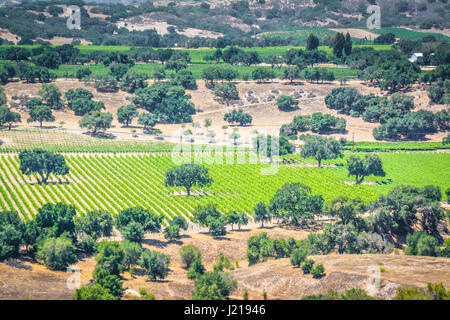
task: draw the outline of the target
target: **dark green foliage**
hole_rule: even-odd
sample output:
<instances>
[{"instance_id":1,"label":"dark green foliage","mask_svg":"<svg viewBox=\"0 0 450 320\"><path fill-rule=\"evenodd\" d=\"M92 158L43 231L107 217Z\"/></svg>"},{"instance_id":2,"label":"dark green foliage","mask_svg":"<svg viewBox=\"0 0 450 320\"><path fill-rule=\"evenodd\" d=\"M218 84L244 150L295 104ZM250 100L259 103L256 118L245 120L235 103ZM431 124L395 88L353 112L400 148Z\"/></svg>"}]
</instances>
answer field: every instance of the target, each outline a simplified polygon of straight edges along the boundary
<instances>
[{"instance_id":1,"label":"dark green foliage","mask_svg":"<svg viewBox=\"0 0 450 320\"><path fill-rule=\"evenodd\" d=\"M347 160L347 164L346 166L348 170L348 175L352 177L352 175L356 177L356 184L361 184L365 177L372 175L377 176L384 177L386 174L383 169L382 163L380 158L376 155L366 155L363 159L356 156L352 156Z\"/></svg>"},{"instance_id":2,"label":"dark green foliage","mask_svg":"<svg viewBox=\"0 0 450 320\"><path fill-rule=\"evenodd\" d=\"M104 288L105 289L112 295L117 299L121 298L124 292L123 286L119 276L115 275L111 275L107 270L102 270L96 269L96 272L94 274L94 280L96 284Z\"/></svg>"},{"instance_id":3,"label":"dark green foliage","mask_svg":"<svg viewBox=\"0 0 450 320\"><path fill-rule=\"evenodd\" d=\"M11 258L15 258L19 257L20 253L20 247L23 241L23 234L25 229L25 225L20 219L19 215L15 212L0 212L0 261L6 260Z\"/></svg>"},{"instance_id":4,"label":"dark green foliage","mask_svg":"<svg viewBox=\"0 0 450 320\"><path fill-rule=\"evenodd\" d=\"M136 90L136 95L133 99L133 103L137 106L146 110L156 115L162 123L186 123L192 121L191 115L195 113L195 109L194 105L190 100L190 95L185 95L185 89L180 86L174 86L167 82L157 82L148 87Z\"/></svg>"},{"instance_id":5,"label":"dark green foliage","mask_svg":"<svg viewBox=\"0 0 450 320\"><path fill-rule=\"evenodd\" d=\"M300 138L305 141L300 153L303 158L311 157L315 158L318 162L318 166L320 167L323 160L335 159L343 156L342 152L343 148L341 144L336 140L332 138L324 138L320 136L314 135L304 135Z\"/></svg>"},{"instance_id":6,"label":"dark green foliage","mask_svg":"<svg viewBox=\"0 0 450 320\"><path fill-rule=\"evenodd\" d=\"M191 265L188 270L187 273L187 278L191 280L195 280L202 276L205 272L206 270L203 264L202 263L201 259L196 259Z\"/></svg>"},{"instance_id":7,"label":"dark green foliage","mask_svg":"<svg viewBox=\"0 0 450 320\"><path fill-rule=\"evenodd\" d=\"M129 125L133 120L135 118L139 116L136 105L130 104L129 105L123 106L120 107L117 112L117 116L119 123L124 124L127 128Z\"/></svg>"},{"instance_id":8,"label":"dark green foliage","mask_svg":"<svg viewBox=\"0 0 450 320\"><path fill-rule=\"evenodd\" d=\"M100 111L105 109L105 106L103 102L99 101L94 101L82 98L77 98L71 101L70 102L70 106L71 108L77 116L83 116L94 111Z\"/></svg>"},{"instance_id":9,"label":"dark green foliage","mask_svg":"<svg viewBox=\"0 0 450 320\"><path fill-rule=\"evenodd\" d=\"M231 275L221 272L206 272L195 281L195 286L192 295L192 300L227 300L231 292L236 286L236 282L232 280Z\"/></svg>"},{"instance_id":10,"label":"dark green foliage","mask_svg":"<svg viewBox=\"0 0 450 320\"><path fill-rule=\"evenodd\" d=\"M270 222L272 219L270 211L268 209L266 204L262 202L260 202L256 204L254 208L254 218L255 222L261 222L261 227L264 227L264 222Z\"/></svg>"},{"instance_id":11,"label":"dark green foliage","mask_svg":"<svg viewBox=\"0 0 450 320\"><path fill-rule=\"evenodd\" d=\"M57 154L51 152L38 149L33 150L21 152L19 155L20 165L20 170L22 174L29 175L35 173L39 174L41 179L37 181L41 184L46 183L50 175L50 174L61 175L65 175L69 173L69 169L66 164L65 159L63 155Z\"/></svg>"},{"instance_id":12,"label":"dark green foliage","mask_svg":"<svg viewBox=\"0 0 450 320\"><path fill-rule=\"evenodd\" d=\"M105 211L91 211L85 214L75 217L74 221L76 229L78 232L91 237L94 239L97 239L101 237L107 237L111 236L112 232L113 224L113 220L112 216L109 212Z\"/></svg>"},{"instance_id":13,"label":"dark green foliage","mask_svg":"<svg viewBox=\"0 0 450 320\"><path fill-rule=\"evenodd\" d=\"M0 127L6 125L7 125L9 130L11 130L13 123L20 123L21 121L21 117L20 113L14 112L12 111L7 107L3 105L0 105Z\"/></svg>"},{"instance_id":14,"label":"dark green foliage","mask_svg":"<svg viewBox=\"0 0 450 320\"><path fill-rule=\"evenodd\" d=\"M380 209L378 213L371 217L368 221L369 228L377 232L385 235L390 233L403 234L410 232L410 228L417 223L418 215L421 218L423 225L430 234L436 233L436 227L443 218L442 209L439 209L439 203L441 194L432 187L420 188L409 186L399 186L394 188L386 195L381 195L377 201L372 205L373 209ZM423 212L423 208L429 208Z\"/></svg>"},{"instance_id":15,"label":"dark green foliage","mask_svg":"<svg viewBox=\"0 0 450 320\"><path fill-rule=\"evenodd\" d=\"M290 261L293 266L300 267L307 257L307 250L298 248L298 249L293 250L290 257Z\"/></svg>"},{"instance_id":16,"label":"dark green foliage","mask_svg":"<svg viewBox=\"0 0 450 320\"><path fill-rule=\"evenodd\" d=\"M121 244L122 247L124 252L124 258L123 263L125 267L129 270L134 266L137 265L141 257L143 251L139 243L133 242L127 240L123 240Z\"/></svg>"},{"instance_id":17,"label":"dark green foliage","mask_svg":"<svg viewBox=\"0 0 450 320\"><path fill-rule=\"evenodd\" d=\"M187 192L187 196L190 196L191 188L195 186L202 188L209 185L214 181L210 177L207 169L201 165L193 164L183 164L183 165L169 169L166 173L165 182L166 187L185 187Z\"/></svg>"},{"instance_id":18,"label":"dark green foliage","mask_svg":"<svg viewBox=\"0 0 450 320\"><path fill-rule=\"evenodd\" d=\"M171 241L182 238L180 236L180 227L177 225L170 225L166 227L163 232L164 236L164 238L168 240L169 241Z\"/></svg>"},{"instance_id":19,"label":"dark green foliage","mask_svg":"<svg viewBox=\"0 0 450 320\"><path fill-rule=\"evenodd\" d=\"M139 263L141 267L145 269L148 274L150 280L155 281L159 278L164 279L168 275L170 258L166 255L159 252L155 251L144 250L141 256L140 262Z\"/></svg>"},{"instance_id":20,"label":"dark green foliage","mask_svg":"<svg viewBox=\"0 0 450 320\"><path fill-rule=\"evenodd\" d=\"M292 111L298 108L298 100L296 100L289 96L280 96L277 100L277 105L280 111Z\"/></svg>"},{"instance_id":21,"label":"dark green foliage","mask_svg":"<svg viewBox=\"0 0 450 320\"><path fill-rule=\"evenodd\" d=\"M304 274L310 274L314 264L315 263L314 260L310 259L305 259L301 265L302 270Z\"/></svg>"},{"instance_id":22,"label":"dark green foliage","mask_svg":"<svg viewBox=\"0 0 450 320\"><path fill-rule=\"evenodd\" d=\"M225 269L230 270L234 270L234 268L232 264L228 258L222 253L220 252L218 256L218 258L215 265L213 267L214 272L223 272L224 270Z\"/></svg>"},{"instance_id":23,"label":"dark green foliage","mask_svg":"<svg viewBox=\"0 0 450 320\"><path fill-rule=\"evenodd\" d=\"M407 236L406 241L407 247L404 252L408 255L429 256L439 256L440 252L438 240L434 237L430 235L425 231L419 231L421 232L416 232Z\"/></svg>"},{"instance_id":24,"label":"dark green foliage","mask_svg":"<svg viewBox=\"0 0 450 320\"><path fill-rule=\"evenodd\" d=\"M108 112L92 111L92 112L85 114L79 122L80 128L86 128L89 130L91 130L93 135L97 134L98 131L105 131L110 128L113 119L112 114Z\"/></svg>"},{"instance_id":25,"label":"dark green foliage","mask_svg":"<svg viewBox=\"0 0 450 320\"><path fill-rule=\"evenodd\" d=\"M94 272L106 270L110 274L119 277L125 267L123 265L125 254L124 250L120 242L103 241L96 244L98 254L96 257L97 264L96 268Z\"/></svg>"},{"instance_id":26,"label":"dark green foliage","mask_svg":"<svg viewBox=\"0 0 450 320\"><path fill-rule=\"evenodd\" d=\"M310 34L307 40L307 49L308 51L317 49L317 48L319 45L319 40L314 34Z\"/></svg>"},{"instance_id":27,"label":"dark green foliage","mask_svg":"<svg viewBox=\"0 0 450 320\"><path fill-rule=\"evenodd\" d=\"M179 254L180 254L180 260L182 264L183 264L185 269L189 269L193 262L197 260L201 260L201 253L197 246L190 245L186 245L181 247Z\"/></svg>"},{"instance_id":28,"label":"dark green foliage","mask_svg":"<svg viewBox=\"0 0 450 320\"><path fill-rule=\"evenodd\" d=\"M138 120L138 124L143 125L144 127L144 131L147 131L152 129L156 124L158 120L158 117L154 114L147 112L145 112L140 114Z\"/></svg>"},{"instance_id":29,"label":"dark green foliage","mask_svg":"<svg viewBox=\"0 0 450 320\"><path fill-rule=\"evenodd\" d=\"M234 83L229 82L225 82L223 83L219 83L214 86L214 88L213 92L215 96L219 98L224 100L228 106L230 101L235 100L239 100L239 93Z\"/></svg>"},{"instance_id":30,"label":"dark green foliage","mask_svg":"<svg viewBox=\"0 0 450 320\"><path fill-rule=\"evenodd\" d=\"M98 76L94 82L94 87L100 92L117 92L119 88L118 82L117 81L114 77L110 75L106 75L106 76L99 77Z\"/></svg>"},{"instance_id":31,"label":"dark green foliage","mask_svg":"<svg viewBox=\"0 0 450 320\"><path fill-rule=\"evenodd\" d=\"M115 300L115 298L109 291L109 290L103 287L98 284L94 285L84 286L82 286L76 290L74 294L72 299L75 300Z\"/></svg>"},{"instance_id":32,"label":"dark green foliage","mask_svg":"<svg viewBox=\"0 0 450 320\"><path fill-rule=\"evenodd\" d=\"M298 183L286 183L273 197L270 202L269 209L274 216L280 219L285 223L292 225L305 225L314 222L315 215L322 211L323 199L321 195L313 195L310 188L308 186Z\"/></svg>"},{"instance_id":33,"label":"dark green foliage","mask_svg":"<svg viewBox=\"0 0 450 320\"><path fill-rule=\"evenodd\" d=\"M320 80L322 84L324 81L331 82L335 80L335 77L334 72L329 70L325 68L309 68L304 70L304 78L312 83L314 80L318 84Z\"/></svg>"},{"instance_id":34,"label":"dark green foliage","mask_svg":"<svg viewBox=\"0 0 450 320\"><path fill-rule=\"evenodd\" d=\"M252 116L246 113L241 109L238 112L235 108L231 113L226 113L224 116L224 121L228 122L230 124L238 124L241 126L246 126L252 123Z\"/></svg>"},{"instance_id":35,"label":"dark green foliage","mask_svg":"<svg viewBox=\"0 0 450 320\"><path fill-rule=\"evenodd\" d=\"M312 274L314 278L319 278L323 277L325 273L325 269L323 265L324 264L317 264L319 265L315 265L311 270L311 274Z\"/></svg>"},{"instance_id":36,"label":"dark green foliage","mask_svg":"<svg viewBox=\"0 0 450 320\"><path fill-rule=\"evenodd\" d=\"M136 207L123 210L117 215L115 219L115 223L117 227L122 233L124 237L128 240L141 243L145 232L159 232L161 228L162 217L148 210L141 207Z\"/></svg>"},{"instance_id":37,"label":"dark green foliage","mask_svg":"<svg viewBox=\"0 0 450 320\"><path fill-rule=\"evenodd\" d=\"M257 263L266 261L268 257L273 257L274 255L273 241L268 237L267 233L263 232L258 235L252 236L247 240L247 251L246 256L250 266Z\"/></svg>"},{"instance_id":38,"label":"dark green foliage","mask_svg":"<svg viewBox=\"0 0 450 320\"><path fill-rule=\"evenodd\" d=\"M133 93L138 89L147 87L147 82L146 84L147 77L145 74L130 70L123 76L122 84L121 82L120 88L125 91L129 93Z\"/></svg>"},{"instance_id":39,"label":"dark green foliage","mask_svg":"<svg viewBox=\"0 0 450 320\"><path fill-rule=\"evenodd\" d=\"M34 122L38 122L40 123L40 127L42 127L43 122L54 122L55 120L55 116L54 116L50 107L46 105L37 105L29 110L29 117L27 120L28 123Z\"/></svg>"},{"instance_id":40,"label":"dark green foliage","mask_svg":"<svg viewBox=\"0 0 450 320\"><path fill-rule=\"evenodd\" d=\"M195 78L193 76L192 72L188 70L181 70L177 72L175 79L176 84L185 88L186 89L193 90L197 89L197 86Z\"/></svg>"},{"instance_id":41,"label":"dark green foliage","mask_svg":"<svg viewBox=\"0 0 450 320\"><path fill-rule=\"evenodd\" d=\"M43 260L44 265L52 269L59 270L63 270L68 266L76 262L77 258L75 252L76 248L75 247L70 240L64 237L55 238L51 237L43 240L38 246L37 256L38 260Z\"/></svg>"}]
</instances>

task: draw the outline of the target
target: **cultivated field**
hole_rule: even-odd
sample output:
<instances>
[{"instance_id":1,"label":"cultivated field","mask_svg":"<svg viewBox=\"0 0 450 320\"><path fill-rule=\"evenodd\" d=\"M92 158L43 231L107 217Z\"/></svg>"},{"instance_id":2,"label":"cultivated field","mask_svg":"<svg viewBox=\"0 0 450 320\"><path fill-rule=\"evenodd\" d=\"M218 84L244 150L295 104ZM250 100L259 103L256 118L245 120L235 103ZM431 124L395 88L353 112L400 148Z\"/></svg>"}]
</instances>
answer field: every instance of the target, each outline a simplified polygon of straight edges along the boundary
<instances>
[{"instance_id":1,"label":"cultivated field","mask_svg":"<svg viewBox=\"0 0 450 320\"><path fill-rule=\"evenodd\" d=\"M22 175L19 170L19 163L17 155L0 155L0 198L1 210L16 210L26 219L32 219L39 208L46 203L63 202L73 204L79 213L100 209L115 213L129 207L142 206L150 209L170 220L174 216L191 217L191 213L197 206L211 202L216 204L221 211L227 212L233 209L251 213L255 204L261 201L268 202L278 189L288 182L298 182L310 186L314 194L321 194L327 201L343 195L352 198L360 197L364 201L375 200L381 193L385 193L395 185L408 184L417 186L436 185L445 190L450 180L450 173L447 169L450 162L450 153L426 152L402 153L380 153L386 173L386 178L368 178L364 185L354 185L344 166L345 159L326 161L324 168L317 168L314 160L296 157L296 163L291 165L280 165L274 175L262 175L260 170L271 166L264 163L250 164L214 164L206 165L214 181L210 187L194 192L193 196L186 198L184 190L164 187L164 176L166 171L175 165L170 154L156 153L152 154L140 153L115 154L109 153L78 154L66 153L65 157L71 172L64 178L51 177L48 184L38 185L35 177ZM205 154L203 160L210 163L230 161L230 156L226 155L222 158ZM244 161L245 153L238 153L234 161ZM393 183L386 183L387 178L393 179Z\"/></svg>"}]
</instances>

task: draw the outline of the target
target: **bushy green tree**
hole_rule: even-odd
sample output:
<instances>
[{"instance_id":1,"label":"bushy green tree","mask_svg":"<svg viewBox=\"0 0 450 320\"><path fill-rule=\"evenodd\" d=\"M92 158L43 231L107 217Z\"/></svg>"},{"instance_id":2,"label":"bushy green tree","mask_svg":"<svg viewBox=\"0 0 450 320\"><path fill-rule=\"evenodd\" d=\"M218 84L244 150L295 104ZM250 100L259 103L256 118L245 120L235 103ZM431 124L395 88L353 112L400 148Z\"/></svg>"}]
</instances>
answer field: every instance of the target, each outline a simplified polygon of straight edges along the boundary
<instances>
[{"instance_id":1,"label":"bushy green tree","mask_svg":"<svg viewBox=\"0 0 450 320\"><path fill-rule=\"evenodd\" d=\"M29 110L29 117L27 120L28 123L34 122L38 122L40 123L40 127L42 127L44 121L45 122L54 122L55 120L55 116L54 116L50 107L46 105L37 105Z\"/></svg>"},{"instance_id":2,"label":"bushy green tree","mask_svg":"<svg viewBox=\"0 0 450 320\"><path fill-rule=\"evenodd\" d=\"M197 247L193 245L185 245L180 248L180 253L179 251L180 259L180 260L183 265L185 269L189 269L192 264L195 260L201 260L201 253L198 247Z\"/></svg>"},{"instance_id":3,"label":"bushy green tree","mask_svg":"<svg viewBox=\"0 0 450 320\"><path fill-rule=\"evenodd\" d=\"M324 264L317 264L319 265L315 265L311 270L311 274L312 274L314 278L319 278L323 277L325 273L325 269L323 265Z\"/></svg>"},{"instance_id":4,"label":"bushy green tree","mask_svg":"<svg viewBox=\"0 0 450 320\"><path fill-rule=\"evenodd\" d=\"M82 286L80 288L76 289L72 299L75 300L116 300L116 298L111 294L109 290L105 288L98 284L94 285Z\"/></svg>"},{"instance_id":5,"label":"bushy green tree","mask_svg":"<svg viewBox=\"0 0 450 320\"><path fill-rule=\"evenodd\" d=\"M299 102L291 97L282 95L277 100L277 105L280 111L292 111L296 109L297 109L298 105Z\"/></svg>"},{"instance_id":6,"label":"bushy green tree","mask_svg":"<svg viewBox=\"0 0 450 320\"><path fill-rule=\"evenodd\" d=\"M372 175L383 177L387 174L385 172L383 169L382 162L378 155L366 155L363 159L356 156L352 156L347 160L347 164L348 174L350 176L354 175L356 179L356 184L361 184L365 177Z\"/></svg>"},{"instance_id":7,"label":"bushy green tree","mask_svg":"<svg viewBox=\"0 0 450 320\"><path fill-rule=\"evenodd\" d=\"M20 247L24 240L23 236L25 229L25 224L21 220L19 216L16 212L5 212L0 212L0 261L6 260L11 258L15 258L19 257L20 253Z\"/></svg>"},{"instance_id":8,"label":"bushy green tree","mask_svg":"<svg viewBox=\"0 0 450 320\"><path fill-rule=\"evenodd\" d=\"M335 159L343 156L342 151L343 149L341 144L336 140L332 138L324 138L320 136L314 135L301 136L305 143L302 147L300 153L303 158L311 157L315 158L318 162L318 166L320 167L323 160Z\"/></svg>"},{"instance_id":9,"label":"bushy green tree","mask_svg":"<svg viewBox=\"0 0 450 320\"><path fill-rule=\"evenodd\" d=\"M69 169L66 163L64 156L62 155L51 152L38 149L28 151L24 151L19 154L20 168L21 173L25 175L30 175L36 173L42 178L37 180L41 184L46 183L50 175L50 174L61 175L65 175L69 173Z\"/></svg>"},{"instance_id":10,"label":"bushy green tree","mask_svg":"<svg viewBox=\"0 0 450 320\"><path fill-rule=\"evenodd\" d=\"M148 274L149 278L153 281L157 280L158 278L163 279L168 276L170 258L166 255L159 252L155 251L144 250L141 256L140 262L140 266L145 269Z\"/></svg>"},{"instance_id":11,"label":"bushy green tree","mask_svg":"<svg viewBox=\"0 0 450 320\"><path fill-rule=\"evenodd\" d=\"M147 209L140 207L136 207L123 210L117 215L115 219L115 223L117 227L122 233L124 237L128 240L141 243L145 232L159 232L161 228L162 217L154 213Z\"/></svg>"},{"instance_id":12,"label":"bushy green tree","mask_svg":"<svg viewBox=\"0 0 450 320\"><path fill-rule=\"evenodd\" d=\"M85 213L87 214L77 216L74 220L75 226L77 231L88 236L90 236L95 239L102 237L107 237L111 236L113 228L113 219L112 215L108 212L99 210L100 211L92 211Z\"/></svg>"},{"instance_id":13,"label":"bushy green tree","mask_svg":"<svg viewBox=\"0 0 450 320\"><path fill-rule=\"evenodd\" d=\"M261 226L263 229L264 225L264 222L270 222L272 218L271 215L270 211L268 209L266 204L262 202L260 202L256 204L254 208L254 218L255 222L261 222Z\"/></svg>"},{"instance_id":14,"label":"bushy green tree","mask_svg":"<svg viewBox=\"0 0 450 320\"><path fill-rule=\"evenodd\" d=\"M63 106L62 99L61 100L62 95L60 91L56 85L54 84L44 84L38 92L45 104L49 106L52 109L59 109Z\"/></svg>"},{"instance_id":15,"label":"bushy green tree","mask_svg":"<svg viewBox=\"0 0 450 320\"><path fill-rule=\"evenodd\" d=\"M138 113L136 105L130 104L129 105L123 106L120 107L117 112L117 115L119 123L124 124L126 128L127 127L128 127L131 122L132 122L134 118L138 117Z\"/></svg>"},{"instance_id":16,"label":"bushy green tree","mask_svg":"<svg viewBox=\"0 0 450 320\"><path fill-rule=\"evenodd\" d=\"M13 124L16 123L20 123L21 121L21 117L20 113L15 112L3 105L0 105L0 127L6 125L8 126L8 130L11 130Z\"/></svg>"},{"instance_id":17,"label":"bushy green tree","mask_svg":"<svg viewBox=\"0 0 450 320\"><path fill-rule=\"evenodd\" d=\"M167 187L186 187L187 196L190 196L191 190L192 187L196 186L201 188L210 185L213 181L209 175L208 170L203 166L195 164L184 164L170 169L166 172L165 183Z\"/></svg>"},{"instance_id":18,"label":"bushy green tree","mask_svg":"<svg viewBox=\"0 0 450 320\"><path fill-rule=\"evenodd\" d=\"M192 295L192 300L227 300L232 290L236 287L236 283L229 274L220 272L206 272L195 281L195 286Z\"/></svg>"},{"instance_id":19,"label":"bushy green tree","mask_svg":"<svg viewBox=\"0 0 450 320\"><path fill-rule=\"evenodd\" d=\"M293 266L300 267L307 257L307 250L298 248L299 249L296 249L292 252L290 257L290 261Z\"/></svg>"},{"instance_id":20,"label":"bushy green tree","mask_svg":"<svg viewBox=\"0 0 450 320\"><path fill-rule=\"evenodd\" d=\"M274 217L280 218L285 223L293 225L302 225L310 223L314 221L315 215L321 212L323 204L323 196L313 195L310 188L308 186L298 183L286 183L273 197L270 202L269 209Z\"/></svg>"},{"instance_id":21,"label":"bushy green tree","mask_svg":"<svg viewBox=\"0 0 450 320\"><path fill-rule=\"evenodd\" d=\"M76 249L71 240L64 237L57 238L48 238L42 241L42 242L38 247L37 256L38 260L42 260L44 264L48 267L52 269L58 270L62 270L69 266L77 261L77 257L75 253Z\"/></svg>"},{"instance_id":22,"label":"bushy green tree","mask_svg":"<svg viewBox=\"0 0 450 320\"><path fill-rule=\"evenodd\" d=\"M80 120L79 124L81 128L86 128L89 130L91 130L94 135L99 131L105 131L111 127L112 120L113 118L111 113L107 112L94 111L84 115L82 119Z\"/></svg>"}]
</instances>

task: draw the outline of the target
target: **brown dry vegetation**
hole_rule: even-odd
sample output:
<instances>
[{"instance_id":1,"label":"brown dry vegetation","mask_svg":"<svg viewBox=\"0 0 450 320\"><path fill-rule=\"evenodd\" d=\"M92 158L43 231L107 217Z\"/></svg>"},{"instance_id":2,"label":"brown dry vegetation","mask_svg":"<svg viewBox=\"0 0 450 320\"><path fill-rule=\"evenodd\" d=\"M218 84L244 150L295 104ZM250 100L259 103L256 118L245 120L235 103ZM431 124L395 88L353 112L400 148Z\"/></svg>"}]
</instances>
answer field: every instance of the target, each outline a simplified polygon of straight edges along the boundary
<instances>
[{"instance_id":1,"label":"brown dry vegetation","mask_svg":"<svg viewBox=\"0 0 450 320\"><path fill-rule=\"evenodd\" d=\"M393 298L397 286L417 286L424 287L428 282L435 283L442 282L446 288L450 287L450 260L445 258L406 256L401 254L381 255L342 255L310 256L318 263L323 263L327 274L321 279L313 279L311 275L304 275L301 270L290 265L289 259L271 260L248 267L245 257L247 238L264 231L274 238L286 238L304 239L309 232L303 230L287 229L274 226L266 229L254 228L250 230L231 231L223 238L214 239L203 233L185 234L180 241L170 243L157 236L147 237L143 245L146 249L157 250L171 257L169 276L165 280L152 282L138 269L133 276L128 273L123 273L124 288L131 292L144 288L155 295L157 299L190 299L194 283L186 278L186 273L179 261L179 250L182 245L197 245L202 253L202 259L207 269L211 269L221 251L234 263L237 259L239 267L232 272L237 282L237 289L232 293L231 298L241 299L244 289L248 290L250 299L262 299L262 293L265 289L270 299L300 299L306 295L325 293L331 289L341 291L354 287L367 288L370 275L368 270L369 266L377 266L381 261L386 272L381 273L382 284L380 289L371 293L383 298ZM40 265L29 261L23 261L22 266L12 266L0 263L0 299L70 299L74 290L67 289L66 282L70 273L51 271ZM86 284L90 281L96 262L92 256L81 260L75 265L81 269L81 283Z\"/></svg>"},{"instance_id":2,"label":"brown dry vegetation","mask_svg":"<svg viewBox=\"0 0 450 320\"><path fill-rule=\"evenodd\" d=\"M258 84L252 81L244 82L245 81L236 82L240 95L240 100L228 106L215 100L211 90L206 88L203 81L198 81L198 90L188 90L198 111L192 120L203 122L208 118L212 120L211 130L215 130L218 137L223 135L222 126L228 124L223 121L224 114L235 108L241 108L253 116L253 122L251 126L240 128L241 142L251 141L252 133L255 129L261 132L265 131L269 134L277 135L282 124L290 123L296 115L307 115L317 112L329 113L336 116L343 117L347 120L347 134L331 134L336 138L345 137L349 140L362 141L374 141L372 130L380 124L365 122L361 119L339 114L335 111L327 108L324 101L325 96L330 93L332 89L340 86L337 82L320 84L314 84L303 82L291 84L285 81L275 80L274 82ZM94 100L104 101L107 110L113 114L115 119L119 107L131 103L132 95L122 91L115 93L99 93L90 84L86 85L76 80L58 79L55 83L60 89L63 94L68 90L74 88L84 87L94 92ZM37 92L41 88L41 84L28 84L21 82L11 82L4 86L9 102L13 96L26 96L33 97L38 96ZM431 105L427 93L426 86L416 85L405 93L413 97L417 109L424 109L436 112L444 108L444 105ZM78 125L79 117L75 116L70 110L55 111L56 123L47 125L52 126L56 125L61 121L65 122L65 128L78 133L83 132ZM280 112L276 105L276 99L281 95L291 95L299 100L299 109L292 112ZM347 85L355 88L364 94L383 94L376 88L367 86L362 81L352 80ZM110 132L119 138L123 137L130 138L130 128L124 128L114 119ZM165 135L172 135L181 130L181 125L158 125ZM36 123L28 124L26 120L28 116L26 112L22 112L23 121L19 127L26 128L38 126ZM431 141L441 141L445 133L440 133L426 136Z\"/></svg>"}]
</instances>

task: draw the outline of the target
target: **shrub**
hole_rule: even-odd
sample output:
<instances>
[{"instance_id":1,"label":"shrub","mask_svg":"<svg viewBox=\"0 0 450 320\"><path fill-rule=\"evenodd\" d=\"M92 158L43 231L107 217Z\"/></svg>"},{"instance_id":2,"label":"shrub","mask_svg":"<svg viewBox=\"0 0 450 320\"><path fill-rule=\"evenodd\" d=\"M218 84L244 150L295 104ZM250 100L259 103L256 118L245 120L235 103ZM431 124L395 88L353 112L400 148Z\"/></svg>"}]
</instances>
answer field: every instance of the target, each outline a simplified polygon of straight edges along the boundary
<instances>
[{"instance_id":1,"label":"shrub","mask_svg":"<svg viewBox=\"0 0 450 320\"><path fill-rule=\"evenodd\" d=\"M308 274L312 272L311 271L315 262L311 259L307 259L302 263L301 267L304 273L304 274Z\"/></svg>"},{"instance_id":2,"label":"shrub","mask_svg":"<svg viewBox=\"0 0 450 320\"><path fill-rule=\"evenodd\" d=\"M166 255L156 251L152 251L144 250L141 257L139 265L143 268L148 272L149 279L154 281L158 278L164 279L168 275L169 267L170 257Z\"/></svg>"},{"instance_id":3,"label":"shrub","mask_svg":"<svg viewBox=\"0 0 450 320\"><path fill-rule=\"evenodd\" d=\"M290 257L290 261L293 266L300 267L305 260L307 256L307 251L304 249L295 249L292 253Z\"/></svg>"},{"instance_id":4,"label":"shrub","mask_svg":"<svg viewBox=\"0 0 450 320\"><path fill-rule=\"evenodd\" d=\"M39 246L37 254L37 258L43 261L44 265L52 269L59 270L63 270L68 266L76 262L77 258L75 253L76 249L70 240L64 237L57 238L49 238L44 240Z\"/></svg>"},{"instance_id":5,"label":"shrub","mask_svg":"<svg viewBox=\"0 0 450 320\"><path fill-rule=\"evenodd\" d=\"M201 260L201 253L198 247L191 245L187 245L182 247L181 248L179 253L180 255L180 260L182 264L183 264L185 269L187 269L192 265L195 260Z\"/></svg>"},{"instance_id":6,"label":"shrub","mask_svg":"<svg viewBox=\"0 0 450 320\"><path fill-rule=\"evenodd\" d=\"M325 269L323 265L321 264L319 264L315 266L311 269L311 274L312 274L314 278L320 278L324 275L325 271Z\"/></svg>"}]
</instances>

